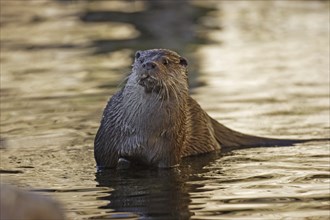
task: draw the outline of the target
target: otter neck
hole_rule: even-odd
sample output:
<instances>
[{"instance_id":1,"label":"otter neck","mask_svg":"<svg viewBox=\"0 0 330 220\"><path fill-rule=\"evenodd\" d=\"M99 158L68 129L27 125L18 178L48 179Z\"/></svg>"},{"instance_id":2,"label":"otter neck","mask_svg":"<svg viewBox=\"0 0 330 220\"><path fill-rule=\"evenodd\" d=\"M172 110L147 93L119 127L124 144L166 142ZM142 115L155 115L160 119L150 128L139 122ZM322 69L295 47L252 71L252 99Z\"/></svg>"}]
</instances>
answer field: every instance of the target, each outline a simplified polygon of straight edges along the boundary
<instances>
[{"instance_id":1,"label":"otter neck","mask_svg":"<svg viewBox=\"0 0 330 220\"><path fill-rule=\"evenodd\" d=\"M123 114L123 118L129 126L133 126L142 130L155 130L153 131L162 130L165 128L174 128L177 123L177 118L182 118L186 117L185 109L187 106L187 99L188 95L184 91L179 94L175 95L173 91L169 91L169 95L167 98L163 98L159 93L146 93L143 87L137 84L130 84L128 83L125 87L123 93L123 101L121 106Z\"/></svg>"}]
</instances>

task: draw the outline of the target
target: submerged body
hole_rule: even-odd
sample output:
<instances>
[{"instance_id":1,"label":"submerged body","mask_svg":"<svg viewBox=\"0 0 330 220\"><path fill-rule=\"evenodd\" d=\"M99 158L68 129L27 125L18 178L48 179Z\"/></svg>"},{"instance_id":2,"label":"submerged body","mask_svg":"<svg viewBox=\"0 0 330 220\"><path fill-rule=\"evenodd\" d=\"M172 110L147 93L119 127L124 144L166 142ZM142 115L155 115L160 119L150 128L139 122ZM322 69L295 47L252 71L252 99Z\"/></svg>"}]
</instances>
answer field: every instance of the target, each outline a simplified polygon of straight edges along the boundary
<instances>
[{"instance_id":1,"label":"submerged body","mask_svg":"<svg viewBox=\"0 0 330 220\"><path fill-rule=\"evenodd\" d=\"M228 150L240 148L264 146L276 146L291 145L295 143L310 141L311 140L288 140L265 138L243 134L229 129L210 117L189 94L187 70L187 60L173 51L162 49L149 50L137 52L131 73L125 86L110 99L104 111L99 129L95 138L94 149L95 158L99 169L116 167L122 160L159 167L171 167L179 164L182 157L200 154L222 149Z\"/></svg>"}]
</instances>

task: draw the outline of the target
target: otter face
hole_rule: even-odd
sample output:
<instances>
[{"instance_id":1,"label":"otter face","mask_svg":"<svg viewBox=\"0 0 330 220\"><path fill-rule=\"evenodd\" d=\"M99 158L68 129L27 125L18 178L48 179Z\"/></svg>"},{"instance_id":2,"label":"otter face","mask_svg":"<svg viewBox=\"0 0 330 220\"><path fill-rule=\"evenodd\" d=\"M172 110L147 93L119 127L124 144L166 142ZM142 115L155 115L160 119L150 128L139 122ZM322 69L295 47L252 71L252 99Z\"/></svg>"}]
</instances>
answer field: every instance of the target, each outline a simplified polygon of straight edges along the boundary
<instances>
[{"instance_id":1,"label":"otter face","mask_svg":"<svg viewBox=\"0 0 330 220\"><path fill-rule=\"evenodd\" d=\"M180 89L183 86L188 89L187 70L187 60L179 55L175 52L169 50L163 49L151 49L153 50L137 51L135 55L135 59L132 70L133 75L134 73L138 84L145 88L145 92L149 93L153 92L167 94L172 90L178 87L178 85Z\"/></svg>"}]
</instances>

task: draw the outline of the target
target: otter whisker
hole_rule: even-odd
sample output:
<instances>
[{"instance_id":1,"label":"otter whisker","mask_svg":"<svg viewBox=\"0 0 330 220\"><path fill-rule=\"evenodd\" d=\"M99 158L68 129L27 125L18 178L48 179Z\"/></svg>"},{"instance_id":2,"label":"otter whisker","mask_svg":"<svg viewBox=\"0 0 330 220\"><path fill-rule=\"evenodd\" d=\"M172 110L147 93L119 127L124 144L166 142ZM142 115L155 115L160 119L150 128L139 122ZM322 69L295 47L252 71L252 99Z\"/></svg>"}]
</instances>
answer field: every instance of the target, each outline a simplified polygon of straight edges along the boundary
<instances>
[{"instance_id":1,"label":"otter whisker","mask_svg":"<svg viewBox=\"0 0 330 220\"><path fill-rule=\"evenodd\" d=\"M179 104L179 98L177 94L177 89L175 88L175 84L174 86L172 82L174 82L169 80L168 83L169 81L169 87L171 88L171 92L172 90L175 97L177 104Z\"/></svg>"},{"instance_id":2,"label":"otter whisker","mask_svg":"<svg viewBox=\"0 0 330 220\"><path fill-rule=\"evenodd\" d=\"M159 81L155 86L153 90L153 91L157 93L156 99L158 101L156 102L161 101L161 84Z\"/></svg>"},{"instance_id":3,"label":"otter whisker","mask_svg":"<svg viewBox=\"0 0 330 220\"><path fill-rule=\"evenodd\" d=\"M163 97L162 99L161 97L161 102L158 108L158 110L159 112L162 108L164 101ZM160 94L160 93L159 92L159 94Z\"/></svg>"},{"instance_id":4,"label":"otter whisker","mask_svg":"<svg viewBox=\"0 0 330 220\"><path fill-rule=\"evenodd\" d=\"M160 89L159 96L160 94L161 103L158 110L161 110L164 102L165 101L164 92L167 90L166 85L167 84L164 84L162 77L160 77L159 82Z\"/></svg>"},{"instance_id":5,"label":"otter whisker","mask_svg":"<svg viewBox=\"0 0 330 220\"><path fill-rule=\"evenodd\" d=\"M117 86L116 89L117 89L123 85L125 83L126 83L129 78L131 74L130 72Z\"/></svg>"},{"instance_id":6,"label":"otter whisker","mask_svg":"<svg viewBox=\"0 0 330 220\"><path fill-rule=\"evenodd\" d=\"M164 86L166 91L166 100L170 99L170 96L168 88L165 82Z\"/></svg>"}]
</instances>

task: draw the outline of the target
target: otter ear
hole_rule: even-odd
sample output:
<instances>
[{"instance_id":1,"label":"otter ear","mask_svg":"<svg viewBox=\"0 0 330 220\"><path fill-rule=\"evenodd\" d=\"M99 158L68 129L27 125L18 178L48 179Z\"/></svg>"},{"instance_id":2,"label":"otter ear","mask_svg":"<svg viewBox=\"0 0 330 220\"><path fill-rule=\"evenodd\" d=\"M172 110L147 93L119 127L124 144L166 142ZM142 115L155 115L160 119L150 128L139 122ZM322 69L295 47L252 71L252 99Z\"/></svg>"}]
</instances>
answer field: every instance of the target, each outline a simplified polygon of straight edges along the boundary
<instances>
[{"instance_id":1,"label":"otter ear","mask_svg":"<svg viewBox=\"0 0 330 220\"><path fill-rule=\"evenodd\" d=\"M135 58L138 59L141 55L141 51L137 51L135 54Z\"/></svg>"},{"instance_id":2,"label":"otter ear","mask_svg":"<svg viewBox=\"0 0 330 220\"><path fill-rule=\"evenodd\" d=\"M180 57L180 63L179 61L180 65L181 65L185 67L188 65L188 62L186 58L182 57Z\"/></svg>"}]
</instances>

